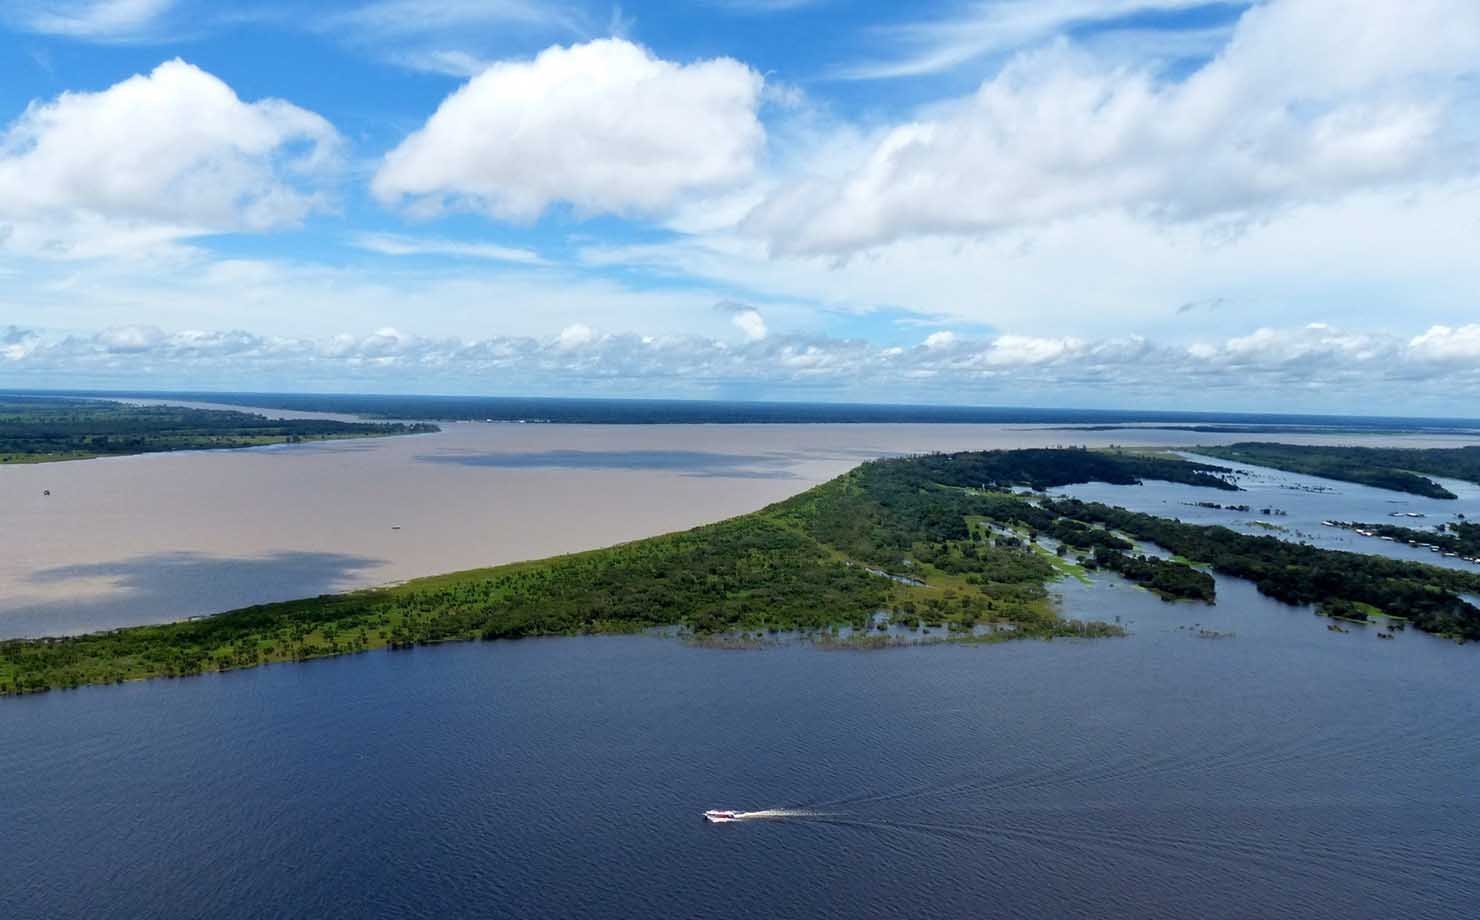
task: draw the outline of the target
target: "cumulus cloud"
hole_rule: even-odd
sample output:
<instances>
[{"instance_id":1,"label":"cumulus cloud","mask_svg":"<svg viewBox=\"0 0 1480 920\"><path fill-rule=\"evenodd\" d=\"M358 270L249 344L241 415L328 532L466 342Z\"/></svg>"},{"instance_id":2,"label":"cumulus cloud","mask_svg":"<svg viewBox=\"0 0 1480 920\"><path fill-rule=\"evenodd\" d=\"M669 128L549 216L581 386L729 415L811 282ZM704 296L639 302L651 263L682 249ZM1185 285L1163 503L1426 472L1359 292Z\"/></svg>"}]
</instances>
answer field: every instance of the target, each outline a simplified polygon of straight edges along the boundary
<instances>
[{"instance_id":1,"label":"cumulus cloud","mask_svg":"<svg viewBox=\"0 0 1480 920\"><path fill-rule=\"evenodd\" d=\"M1442 325L1434 326L1408 343L1409 350L1413 355L1429 361L1475 365L1480 363L1480 324L1469 324L1458 328Z\"/></svg>"},{"instance_id":2,"label":"cumulus cloud","mask_svg":"<svg viewBox=\"0 0 1480 920\"><path fill-rule=\"evenodd\" d=\"M1358 191L1450 178L1471 168L1464 108L1455 105L1466 81L1480 72L1480 7L1471 0L1383 0L1355 5L1339 0L1272 0L1244 12L1222 52L1189 76L1169 81L1152 72L1107 62L1063 40L1017 56L969 97L928 110L916 119L881 132L858 162L840 173L801 177L779 189L750 215L746 226L784 254L846 253L916 236L977 234L1114 211L1161 221L1247 221L1296 204L1327 201Z\"/></svg>"},{"instance_id":3,"label":"cumulus cloud","mask_svg":"<svg viewBox=\"0 0 1480 920\"><path fill-rule=\"evenodd\" d=\"M957 344L957 337L955 333L950 331L937 331L927 336L922 345L927 349L936 350L951 348Z\"/></svg>"},{"instance_id":4,"label":"cumulus cloud","mask_svg":"<svg viewBox=\"0 0 1480 920\"><path fill-rule=\"evenodd\" d=\"M556 341L559 348L563 350L577 349L589 344L596 339L596 332L585 324L577 323L565 327L560 333Z\"/></svg>"},{"instance_id":5,"label":"cumulus cloud","mask_svg":"<svg viewBox=\"0 0 1480 920\"><path fill-rule=\"evenodd\" d=\"M266 229L292 224L326 203L319 185L337 166L340 141L333 127L320 116L281 100L242 101L220 78L175 59L99 92L65 93L50 102L34 103L0 135L0 227L10 230L3 245L44 253L70 254L124 242L144 244L209 232Z\"/></svg>"},{"instance_id":6,"label":"cumulus cloud","mask_svg":"<svg viewBox=\"0 0 1480 920\"><path fill-rule=\"evenodd\" d=\"M731 324L741 332L747 341L755 342L766 338L769 332L765 319L759 310L747 304L726 300L716 304L716 310L729 315Z\"/></svg>"},{"instance_id":7,"label":"cumulus cloud","mask_svg":"<svg viewBox=\"0 0 1480 920\"><path fill-rule=\"evenodd\" d=\"M32 330L12 325L0 328L0 357L10 361L19 361L27 356L40 340L36 332Z\"/></svg>"},{"instance_id":8,"label":"cumulus cloud","mask_svg":"<svg viewBox=\"0 0 1480 920\"><path fill-rule=\"evenodd\" d=\"M556 203L567 203L583 214L646 215L672 208L685 193L725 188L750 177L765 137L757 112L763 80L753 70L729 58L681 64L659 59L641 47L619 38L565 47L551 47L530 61L505 61L488 68L447 98L424 126L387 154L371 185L374 193L385 204L410 203L415 210L470 209L504 220L530 221Z\"/></svg>"},{"instance_id":9,"label":"cumulus cloud","mask_svg":"<svg viewBox=\"0 0 1480 920\"><path fill-rule=\"evenodd\" d=\"M762 387L771 392L789 391L902 394L954 402L1023 401L1026 394L1051 393L1065 402L1085 404L1146 404L1200 408L1227 404L1286 412L1319 404L1323 393L1330 407L1349 412L1356 397L1366 406L1410 410L1425 399L1453 413L1452 393L1480 386L1480 325L1432 328L1414 338L1358 332L1318 324L1289 328L1262 328L1246 335L1188 345L1158 343L1137 337L1090 340L1007 335L978 339L955 337L907 348L825 337L773 336L732 345L706 337L600 334L585 324L571 324L554 338L499 336L484 339L428 338L386 327L367 335L339 335L321 339L264 336L241 331L165 331L148 325L111 328L88 335L52 335L17 327L0 328L0 381L21 382L54 376L125 383L145 365L155 386L174 381L238 383L272 379L391 386L406 379L489 390L571 387L702 395L707 388Z\"/></svg>"},{"instance_id":10,"label":"cumulus cloud","mask_svg":"<svg viewBox=\"0 0 1480 920\"><path fill-rule=\"evenodd\" d=\"M748 341L759 341L765 339L769 333L763 317L758 311L752 309L739 312L732 316L732 324L739 329Z\"/></svg>"},{"instance_id":11,"label":"cumulus cloud","mask_svg":"<svg viewBox=\"0 0 1480 920\"><path fill-rule=\"evenodd\" d=\"M1049 338L1015 335L1002 335L993 340L984 357L988 364L1003 366L1018 366L1043 364L1083 355L1087 344L1075 338Z\"/></svg>"}]
</instances>

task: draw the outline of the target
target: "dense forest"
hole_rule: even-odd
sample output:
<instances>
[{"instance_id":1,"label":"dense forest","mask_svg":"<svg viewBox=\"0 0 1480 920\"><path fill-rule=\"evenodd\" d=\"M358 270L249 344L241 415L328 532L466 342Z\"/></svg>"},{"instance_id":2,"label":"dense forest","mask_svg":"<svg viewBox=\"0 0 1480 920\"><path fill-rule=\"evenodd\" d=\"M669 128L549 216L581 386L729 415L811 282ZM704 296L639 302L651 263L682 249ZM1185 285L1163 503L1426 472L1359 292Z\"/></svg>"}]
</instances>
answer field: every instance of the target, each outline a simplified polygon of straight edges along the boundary
<instances>
[{"instance_id":1,"label":"dense forest","mask_svg":"<svg viewBox=\"0 0 1480 920\"><path fill-rule=\"evenodd\" d=\"M1178 477L1175 481L1221 481L1211 469L1171 458L1062 450L955 454L877 461L766 509L706 527L575 555L417 580L394 587L266 605L184 622L74 637L0 642L0 693L19 693L146 677L173 676L445 641L633 631L672 626L691 636L741 636L796 631L829 636L844 626L858 633L884 622L931 629L962 642L1027 637L1118 635L1118 626L1061 620L1045 586L1076 560L1121 574L1168 599L1214 600L1214 580L1190 564L1135 554L1131 538L1151 542L1223 573L1251 579L1267 594L1296 604L1351 602L1409 618L1417 628L1464 638L1480 638L1480 613L1458 595L1480 591L1480 576L1378 557L1334 552L1139 514L1103 505L981 488L982 484L1072 482L1081 476Z\"/></svg>"},{"instance_id":2,"label":"dense forest","mask_svg":"<svg viewBox=\"0 0 1480 920\"><path fill-rule=\"evenodd\" d=\"M134 406L113 402L44 397L0 397L0 463L27 463L182 450L239 448L314 440L435 432L436 426L425 424L371 423L326 420L272 419L242 411L198 409L173 406Z\"/></svg>"},{"instance_id":3,"label":"dense forest","mask_svg":"<svg viewBox=\"0 0 1480 920\"><path fill-rule=\"evenodd\" d=\"M1437 476L1480 483L1480 446L1453 448L1386 448L1296 445L1261 442L1243 442L1226 446L1197 448L1198 453L1229 460L1440 499L1456 499L1453 493L1427 476Z\"/></svg>"},{"instance_id":4,"label":"dense forest","mask_svg":"<svg viewBox=\"0 0 1480 920\"><path fill-rule=\"evenodd\" d=\"M1038 449L940 454L917 458L915 462L922 475L940 484L985 488L994 487L1027 486L1038 490L1091 481L1125 485L1138 484L1145 479L1160 480L1230 491L1241 490L1232 480L1232 471L1227 468L1188 461L1167 454L1081 449Z\"/></svg>"}]
</instances>

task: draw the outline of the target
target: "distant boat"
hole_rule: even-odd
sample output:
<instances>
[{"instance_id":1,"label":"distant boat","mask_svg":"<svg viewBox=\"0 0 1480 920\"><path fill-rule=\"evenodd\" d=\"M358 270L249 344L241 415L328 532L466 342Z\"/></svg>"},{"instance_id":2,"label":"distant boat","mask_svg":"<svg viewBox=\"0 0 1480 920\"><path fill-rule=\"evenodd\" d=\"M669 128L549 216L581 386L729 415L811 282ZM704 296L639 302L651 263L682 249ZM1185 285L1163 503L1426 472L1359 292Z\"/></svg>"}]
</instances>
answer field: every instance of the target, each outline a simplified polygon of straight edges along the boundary
<instances>
[{"instance_id":1,"label":"distant boat","mask_svg":"<svg viewBox=\"0 0 1480 920\"><path fill-rule=\"evenodd\" d=\"M741 813L731 810L706 810L702 815L708 822L715 823L727 823L742 820Z\"/></svg>"}]
</instances>

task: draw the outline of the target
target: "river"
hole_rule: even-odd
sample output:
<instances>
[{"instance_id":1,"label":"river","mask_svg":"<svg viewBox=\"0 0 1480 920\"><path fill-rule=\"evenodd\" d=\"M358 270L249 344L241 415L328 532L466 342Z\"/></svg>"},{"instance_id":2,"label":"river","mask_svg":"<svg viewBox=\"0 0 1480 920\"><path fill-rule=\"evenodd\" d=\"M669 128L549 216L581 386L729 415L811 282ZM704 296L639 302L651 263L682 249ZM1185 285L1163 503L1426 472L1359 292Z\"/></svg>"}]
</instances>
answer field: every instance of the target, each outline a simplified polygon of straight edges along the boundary
<instances>
[{"instance_id":1,"label":"river","mask_svg":"<svg viewBox=\"0 0 1480 920\"><path fill-rule=\"evenodd\" d=\"M1479 735L1473 716L1479 650L1408 630L1382 641L1375 626L1329 631L1326 620L1261 596L1247 583L1218 577L1218 604L1166 604L1108 574L1057 585L1066 615L1123 622L1128 638L835 652L802 644L728 652L646 635L470 643L0 700L0 917L737 917L1391 918L1469 918L1480 895ZM736 514L797 492L870 456L928 450L1081 442L1099 435L991 426L558 426L455 424L439 435L0 469L0 496L14 525L0 530L0 615L11 633L66 631L179 617L264 600L595 546ZM1255 470L1245 495L1164 485L1073 487L1073 494L1250 529L1257 515L1190 507L1186 500L1279 505L1287 538L1358 539L1318 525L1320 516L1356 518L1425 501L1331 482L1311 493L1299 479ZM711 826L699 817L708 808L789 810L786 817ZM1169 432L1117 433L1105 439L1168 443ZM1410 550L1366 540L1359 549Z\"/></svg>"},{"instance_id":2,"label":"river","mask_svg":"<svg viewBox=\"0 0 1480 920\"><path fill-rule=\"evenodd\" d=\"M1321 618L1263 599L1246 584L1220 579L1218 606L1167 604L1111 578L1096 585L1063 584L1067 613L1123 620L1130 637L861 652L796 647L724 652L653 637L605 637L463 644L0 701L0 824L7 832L0 872L0 917L132 917L808 917L1307 918L1471 918L1480 892L1480 797L1473 782L1480 751L1473 710L1478 650L1409 631L1385 642L1367 628L1333 634ZM706 825L701 810L782 808L810 813L777 820Z\"/></svg>"}]
</instances>

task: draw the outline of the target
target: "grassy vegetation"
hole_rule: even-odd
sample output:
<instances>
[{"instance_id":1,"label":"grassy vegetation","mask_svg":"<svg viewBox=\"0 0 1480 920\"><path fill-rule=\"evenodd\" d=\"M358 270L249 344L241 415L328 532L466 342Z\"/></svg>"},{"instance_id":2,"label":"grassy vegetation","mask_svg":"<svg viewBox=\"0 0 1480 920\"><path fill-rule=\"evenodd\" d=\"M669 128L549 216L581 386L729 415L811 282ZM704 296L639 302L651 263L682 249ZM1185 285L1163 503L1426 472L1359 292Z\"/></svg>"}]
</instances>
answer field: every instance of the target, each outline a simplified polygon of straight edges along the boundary
<instances>
[{"instance_id":1,"label":"grassy vegetation","mask_svg":"<svg viewBox=\"0 0 1480 920\"><path fill-rule=\"evenodd\" d=\"M1480 483L1480 446L1456 448L1382 448L1296 445L1262 442L1245 442L1226 446L1197 448L1198 453L1229 460L1439 499L1456 499L1455 495L1427 476L1438 476Z\"/></svg>"},{"instance_id":2,"label":"grassy vegetation","mask_svg":"<svg viewBox=\"0 0 1480 920\"><path fill-rule=\"evenodd\" d=\"M230 449L317 440L390 435L436 431L436 426L421 424L365 423L324 420L281 420L239 411L195 409L172 406L132 406L111 402L39 397L0 397L0 464L51 462L98 457L182 450Z\"/></svg>"}]
</instances>

